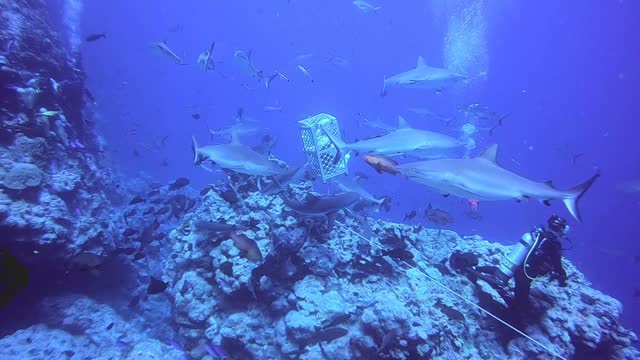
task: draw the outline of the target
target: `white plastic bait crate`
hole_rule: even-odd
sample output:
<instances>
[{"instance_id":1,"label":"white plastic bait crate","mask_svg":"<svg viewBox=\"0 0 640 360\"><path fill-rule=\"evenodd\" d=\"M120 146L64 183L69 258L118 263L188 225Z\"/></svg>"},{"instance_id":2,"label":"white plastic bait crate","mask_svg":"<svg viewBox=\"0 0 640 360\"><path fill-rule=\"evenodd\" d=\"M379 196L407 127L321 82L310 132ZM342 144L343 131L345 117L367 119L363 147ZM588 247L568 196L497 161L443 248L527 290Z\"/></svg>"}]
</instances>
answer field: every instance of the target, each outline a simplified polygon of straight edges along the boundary
<instances>
[{"instance_id":1,"label":"white plastic bait crate","mask_svg":"<svg viewBox=\"0 0 640 360\"><path fill-rule=\"evenodd\" d=\"M304 150L309 166L316 175L321 177L324 182L336 176L348 173L347 163L348 158L347 154L341 154L341 158L337 160L338 150L331 140L324 131L331 133L335 138L342 139L336 117L322 113L299 121Z\"/></svg>"}]
</instances>

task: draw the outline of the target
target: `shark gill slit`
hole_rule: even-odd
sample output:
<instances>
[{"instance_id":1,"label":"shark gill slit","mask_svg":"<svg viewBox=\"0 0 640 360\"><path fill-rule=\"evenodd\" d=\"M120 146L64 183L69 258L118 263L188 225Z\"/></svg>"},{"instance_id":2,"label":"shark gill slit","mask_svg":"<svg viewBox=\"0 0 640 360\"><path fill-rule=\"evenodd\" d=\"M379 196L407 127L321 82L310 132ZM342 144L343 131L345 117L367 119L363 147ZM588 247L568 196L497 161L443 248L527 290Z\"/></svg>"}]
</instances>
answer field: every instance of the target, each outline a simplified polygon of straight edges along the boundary
<instances>
[{"instance_id":1,"label":"shark gill slit","mask_svg":"<svg viewBox=\"0 0 640 360\"><path fill-rule=\"evenodd\" d=\"M517 333L540 347L555 357L557 357L562 360L568 360L549 347L522 331L518 329L506 321L472 301L450 289L436 279L430 276L423 270L414 266L403 260L393 260L397 262L401 262L422 274L434 283L449 293L462 300L473 307L488 315ZM352 229L345 224L335 219L335 223L340 225L347 229L348 231L366 241L371 245L381 250L385 250L383 248Z\"/></svg>"}]
</instances>

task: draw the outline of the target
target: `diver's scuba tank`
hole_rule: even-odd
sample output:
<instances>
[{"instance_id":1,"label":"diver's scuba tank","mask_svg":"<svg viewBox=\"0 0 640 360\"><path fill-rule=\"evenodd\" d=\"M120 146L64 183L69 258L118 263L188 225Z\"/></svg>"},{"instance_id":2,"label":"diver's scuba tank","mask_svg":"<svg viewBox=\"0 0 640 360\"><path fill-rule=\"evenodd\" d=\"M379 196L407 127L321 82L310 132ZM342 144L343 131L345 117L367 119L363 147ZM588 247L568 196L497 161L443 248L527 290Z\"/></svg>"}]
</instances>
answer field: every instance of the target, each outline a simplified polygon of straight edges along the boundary
<instances>
[{"instance_id":1,"label":"diver's scuba tank","mask_svg":"<svg viewBox=\"0 0 640 360\"><path fill-rule=\"evenodd\" d=\"M512 246L512 249L508 255L504 257L500 265L496 274L499 279L505 286L513 276L516 269L524 263L525 259L538 240L541 234L541 229L537 228L530 232L523 234L519 242Z\"/></svg>"}]
</instances>

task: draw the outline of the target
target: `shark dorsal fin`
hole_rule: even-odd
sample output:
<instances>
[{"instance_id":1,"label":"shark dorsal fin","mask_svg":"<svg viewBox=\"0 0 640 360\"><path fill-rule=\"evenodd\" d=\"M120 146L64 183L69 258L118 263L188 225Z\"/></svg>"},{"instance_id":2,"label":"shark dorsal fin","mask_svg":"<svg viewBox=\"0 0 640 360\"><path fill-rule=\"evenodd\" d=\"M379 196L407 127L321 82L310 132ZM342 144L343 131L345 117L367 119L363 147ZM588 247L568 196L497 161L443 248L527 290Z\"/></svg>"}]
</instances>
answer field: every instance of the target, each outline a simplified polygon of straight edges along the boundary
<instances>
[{"instance_id":1,"label":"shark dorsal fin","mask_svg":"<svg viewBox=\"0 0 640 360\"><path fill-rule=\"evenodd\" d=\"M550 187L553 188L554 188L552 180L547 180L549 181L545 181L545 184Z\"/></svg>"},{"instance_id":2,"label":"shark dorsal fin","mask_svg":"<svg viewBox=\"0 0 640 360\"><path fill-rule=\"evenodd\" d=\"M497 159L496 161L497 155L498 144L492 144L487 148L483 154L478 157L482 158L491 162L495 164L497 164Z\"/></svg>"},{"instance_id":3,"label":"shark dorsal fin","mask_svg":"<svg viewBox=\"0 0 640 360\"><path fill-rule=\"evenodd\" d=\"M241 145L239 137L237 133L238 132L234 130L236 129L232 129L231 134L231 144L236 145Z\"/></svg>"},{"instance_id":4,"label":"shark dorsal fin","mask_svg":"<svg viewBox=\"0 0 640 360\"><path fill-rule=\"evenodd\" d=\"M406 120L405 118L400 115L398 117L398 128L400 129L405 128L409 128L410 126Z\"/></svg>"},{"instance_id":5,"label":"shark dorsal fin","mask_svg":"<svg viewBox=\"0 0 640 360\"><path fill-rule=\"evenodd\" d=\"M424 58L422 56L418 56L416 68L421 68L428 67L425 62Z\"/></svg>"}]
</instances>

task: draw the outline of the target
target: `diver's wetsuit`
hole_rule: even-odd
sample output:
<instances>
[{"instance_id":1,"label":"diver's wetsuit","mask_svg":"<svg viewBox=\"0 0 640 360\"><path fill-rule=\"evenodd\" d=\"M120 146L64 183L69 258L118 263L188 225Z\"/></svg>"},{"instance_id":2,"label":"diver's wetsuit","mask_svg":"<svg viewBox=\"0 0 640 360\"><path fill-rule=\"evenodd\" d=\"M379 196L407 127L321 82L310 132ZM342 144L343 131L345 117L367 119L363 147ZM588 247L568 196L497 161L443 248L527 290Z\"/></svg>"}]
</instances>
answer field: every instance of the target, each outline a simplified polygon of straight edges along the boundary
<instances>
[{"instance_id":1,"label":"diver's wetsuit","mask_svg":"<svg viewBox=\"0 0 640 360\"><path fill-rule=\"evenodd\" d=\"M558 279L561 287L565 287L567 276L562 264L562 248L561 239L554 233L550 231L542 231L537 249L534 249L526 263L518 267L514 273L515 285L515 295L511 307L517 310L522 310L528 308L530 288L532 280L527 275L533 278L544 276L551 273L553 278ZM526 265L526 274L524 272Z\"/></svg>"},{"instance_id":2,"label":"diver's wetsuit","mask_svg":"<svg viewBox=\"0 0 640 360\"><path fill-rule=\"evenodd\" d=\"M562 265L562 249L561 238L551 231L543 230L536 248L532 252L526 263L526 275L524 270L525 264L519 266L514 270L515 288L515 293L513 297L508 296L504 288L507 284L501 282L496 275L499 270L496 266L478 266L478 259L475 254L456 251L450 258L451 267L466 274L472 282L476 282L478 278L484 280L497 290L517 316L524 315L529 307L529 294L532 280L527 275L534 278L546 275L551 273L554 278L558 279L562 287L566 286L566 273Z\"/></svg>"}]
</instances>

